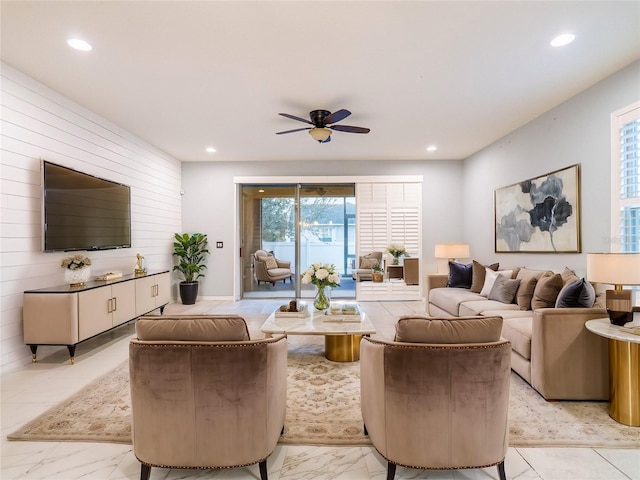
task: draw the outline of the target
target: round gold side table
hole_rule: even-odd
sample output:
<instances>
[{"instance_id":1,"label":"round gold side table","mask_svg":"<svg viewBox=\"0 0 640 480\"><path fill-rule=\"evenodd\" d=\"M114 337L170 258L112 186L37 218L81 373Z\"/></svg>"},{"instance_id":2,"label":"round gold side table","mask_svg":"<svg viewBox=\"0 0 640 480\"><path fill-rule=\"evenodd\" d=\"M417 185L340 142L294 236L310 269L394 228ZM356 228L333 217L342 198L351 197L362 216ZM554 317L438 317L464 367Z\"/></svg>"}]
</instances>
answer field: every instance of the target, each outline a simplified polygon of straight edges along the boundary
<instances>
[{"instance_id":1,"label":"round gold side table","mask_svg":"<svg viewBox=\"0 0 640 480\"><path fill-rule=\"evenodd\" d=\"M611 324L609 318L588 320L585 324L587 329L596 334L609 339L610 397L610 408L609 413L612 418L620 423L632 426L640 426L640 335L629 333L616 326Z\"/></svg>"}]
</instances>

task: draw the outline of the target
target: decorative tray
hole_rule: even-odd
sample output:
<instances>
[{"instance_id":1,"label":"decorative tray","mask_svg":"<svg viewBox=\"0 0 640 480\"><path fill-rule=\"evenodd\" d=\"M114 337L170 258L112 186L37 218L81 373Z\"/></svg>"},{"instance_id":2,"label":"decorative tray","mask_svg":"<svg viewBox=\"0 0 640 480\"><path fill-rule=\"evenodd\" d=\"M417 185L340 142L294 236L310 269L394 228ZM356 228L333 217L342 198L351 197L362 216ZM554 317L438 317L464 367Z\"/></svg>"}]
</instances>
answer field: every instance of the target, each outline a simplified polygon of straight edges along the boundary
<instances>
[{"instance_id":1,"label":"decorative tray","mask_svg":"<svg viewBox=\"0 0 640 480\"><path fill-rule=\"evenodd\" d=\"M355 303L332 303L329 309L326 310L322 319L325 322L361 322L362 316L362 312L360 306Z\"/></svg>"},{"instance_id":2,"label":"decorative tray","mask_svg":"<svg viewBox=\"0 0 640 480\"><path fill-rule=\"evenodd\" d=\"M309 316L309 311L308 304L304 303L305 304L301 303L297 305L297 311L284 311L276 310L274 313L275 318L303 318Z\"/></svg>"}]
</instances>

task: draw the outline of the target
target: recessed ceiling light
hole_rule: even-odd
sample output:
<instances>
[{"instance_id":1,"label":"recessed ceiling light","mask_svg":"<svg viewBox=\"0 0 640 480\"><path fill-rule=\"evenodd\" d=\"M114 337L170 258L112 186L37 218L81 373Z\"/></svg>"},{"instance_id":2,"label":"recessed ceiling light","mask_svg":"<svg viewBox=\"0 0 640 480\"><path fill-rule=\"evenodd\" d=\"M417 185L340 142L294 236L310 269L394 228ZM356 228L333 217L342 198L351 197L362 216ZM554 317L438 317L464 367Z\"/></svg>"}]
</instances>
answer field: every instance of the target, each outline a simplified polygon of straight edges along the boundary
<instances>
[{"instance_id":1,"label":"recessed ceiling light","mask_svg":"<svg viewBox=\"0 0 640 480\"><path fill-rule=\"evenodd\" d=\"M71 47L77 50L84 51L90 51L92 50L92 46L87 42L81 39L73 38L71 38L67 40L67 44Z\"/></svg>"},{"instance_id":2,"label":"recessed ceiling light","mask_svg":"<svg viewBox=\"0 0 640 480\"><path fill-rule=\"evenodd\" d=\"M206 150L206 152L211 153L215 153L216 151L216 149L212 147L207 147Z\"/></svg>"},{"instance_id":3,"label":"recessed ceiling light","mask_svg":"<svg viewBox=\"0 0 640 480\"><path fill-rule=\"evenodd\" d=\"M426 149L427 151L432 152L436 151L437 150L437 146L433 145L429 145Z\"/></svg>"},{"instance_id":4,"label":"recessed ceiling light","mask_svg":"<svg viewBox=\"0 0 640 480\"><path fill-rule=\"evenodd\" d=\"M554 47L558 47L565 46L571 43L575 40L575 35L571 33L567 33L556 36L550 43L550 45Z\"/></svg>"}]
</instances>

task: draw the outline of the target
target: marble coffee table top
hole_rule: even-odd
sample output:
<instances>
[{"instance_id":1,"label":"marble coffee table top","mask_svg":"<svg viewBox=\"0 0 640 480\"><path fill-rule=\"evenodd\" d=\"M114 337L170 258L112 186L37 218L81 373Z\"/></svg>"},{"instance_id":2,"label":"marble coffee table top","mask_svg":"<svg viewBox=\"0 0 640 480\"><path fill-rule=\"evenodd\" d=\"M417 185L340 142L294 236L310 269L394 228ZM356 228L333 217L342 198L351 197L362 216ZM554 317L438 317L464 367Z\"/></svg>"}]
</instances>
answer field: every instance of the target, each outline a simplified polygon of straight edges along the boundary
<instances>
[{"instance_id":1,"label":"marble coffee table top","mask_svg":"<svg viewBox=\"0 0 640 480\"><path fill-rule=\"evenodd\" d=\"M359 315L354 315L350 316L344 315L337 316L327 315L323 312L315 310L311 304L308 306L307 315L303 317L287 316L279 316L277 312L272 313L261 327L261 331L266 334L311 335L368 335L377 333L375 328L365 313L360 311Z\"/></svg>"}]
</instances>

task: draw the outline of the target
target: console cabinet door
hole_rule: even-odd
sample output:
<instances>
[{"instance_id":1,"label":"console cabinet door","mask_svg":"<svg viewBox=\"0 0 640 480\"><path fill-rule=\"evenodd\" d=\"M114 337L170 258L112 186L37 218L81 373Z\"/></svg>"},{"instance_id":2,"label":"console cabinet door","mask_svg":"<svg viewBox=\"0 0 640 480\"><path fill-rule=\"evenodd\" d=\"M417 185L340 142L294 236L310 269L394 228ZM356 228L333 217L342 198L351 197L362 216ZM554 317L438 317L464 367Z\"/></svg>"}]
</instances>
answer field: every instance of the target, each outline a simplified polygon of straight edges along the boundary
<instances>
[{"instance_id":1,"label":"console cabinet door","mask_svg":"<svg viewBox=\"0 0 640 480\"><path fill-rule=\"evenodd\" d=\"M111 286L112 304L111 308L113 316L112 321L112 326L116 326L126 322L136 317L135 308L136 299L135 296L135 284L131 281L115 284Z\"/></svg>"},{"instance_id":2,"label":"console cabinet door","mask_svg":"<svg viewBox=\"0 0 640 480\"><path fill-rule=\"evenodd\" d=\"M136 316L143 315L155 309L156 308L155 301L155 276L151 276L147 277L142 277L135 280L136 288L135 286L136 298L135 302Z\"/></svg>"},{"instance_id":3,"label":"console cabinet door","mask_svg":"<svg viewBox=\"0 0 640 480\"><path fill-rule=\"evenodd\" d=\"M166 304L170 302L171 298L170 283L170 273L163 273L154 276L157 285L156 292L156 308Z\"/></svg>"},{"instance_id":4,"label":"console cabinet door","mask_svg":"<svg viewBox=\"0 0 640 480\"><path fill-rule=\"evenodd\" d=\"M101 287L80 292L78 295L78 319L79 323L78 334L78 340L81 341L112 328L112 317L111 286Z\"/></svg>"}]
</instances>

